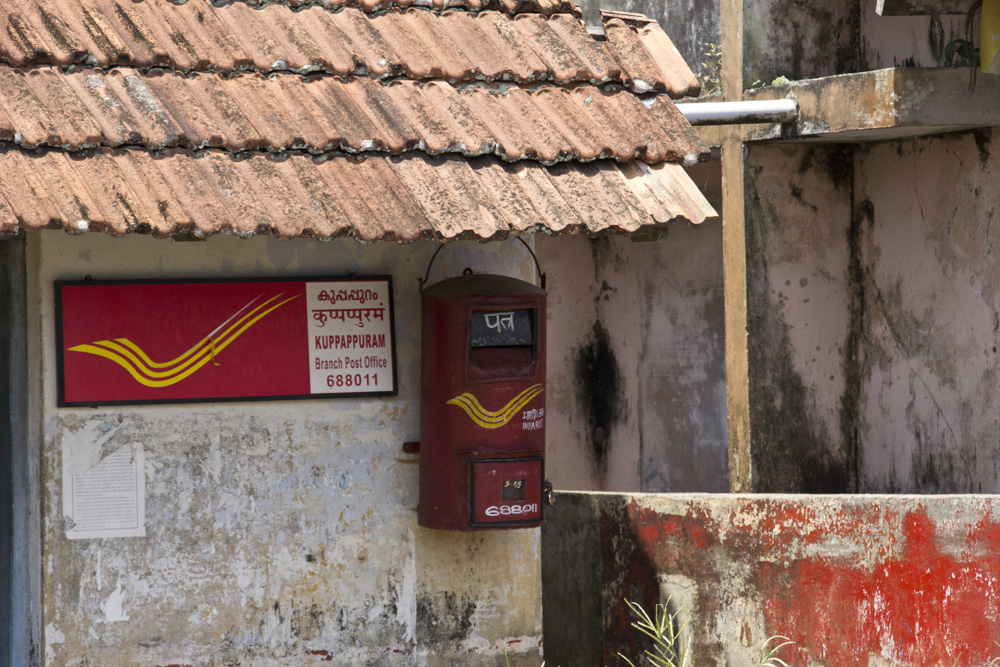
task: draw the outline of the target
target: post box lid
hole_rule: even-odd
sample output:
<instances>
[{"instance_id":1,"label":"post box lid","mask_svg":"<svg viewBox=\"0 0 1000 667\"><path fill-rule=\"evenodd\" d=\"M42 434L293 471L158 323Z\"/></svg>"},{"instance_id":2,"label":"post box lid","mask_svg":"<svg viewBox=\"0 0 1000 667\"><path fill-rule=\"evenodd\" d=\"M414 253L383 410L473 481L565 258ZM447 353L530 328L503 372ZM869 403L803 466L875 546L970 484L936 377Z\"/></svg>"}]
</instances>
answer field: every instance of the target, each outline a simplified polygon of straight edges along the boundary
<instances>
[{"instance_id":1,"label":"post box lid","mask_svg":"<svg viewBox=\"0 0 1000 667\"><path fill-rule=\"evenodd\" d=\"M541 296L546 294L545 290L531 283L507 276L488 274L469 274L443 280L425 289L423 295L434 297L469 297L522 296L526 295L535 296Z\"/></svg>"}]
</instances>

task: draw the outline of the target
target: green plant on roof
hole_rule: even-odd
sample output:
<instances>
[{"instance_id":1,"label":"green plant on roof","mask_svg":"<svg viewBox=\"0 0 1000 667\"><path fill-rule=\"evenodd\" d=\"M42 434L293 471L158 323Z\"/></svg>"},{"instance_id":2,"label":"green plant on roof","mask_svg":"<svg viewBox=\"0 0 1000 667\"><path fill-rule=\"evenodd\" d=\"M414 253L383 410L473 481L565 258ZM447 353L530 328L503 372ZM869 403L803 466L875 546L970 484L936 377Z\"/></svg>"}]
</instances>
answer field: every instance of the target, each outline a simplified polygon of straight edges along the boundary
<instances>
[{"instance_id":1,"label":"green plant on roof","mask_svg":"<svg viewBox=\"0 0 1000 667\"><path fill-rule=\"evenodd\" d=\"M704 53L705 60L701 63L702 69L700 76L701 79L703 92L710 93L721 89L722 52L719 44L706 42L705 46L707 49Z\"/></svg>"}]
</instances>

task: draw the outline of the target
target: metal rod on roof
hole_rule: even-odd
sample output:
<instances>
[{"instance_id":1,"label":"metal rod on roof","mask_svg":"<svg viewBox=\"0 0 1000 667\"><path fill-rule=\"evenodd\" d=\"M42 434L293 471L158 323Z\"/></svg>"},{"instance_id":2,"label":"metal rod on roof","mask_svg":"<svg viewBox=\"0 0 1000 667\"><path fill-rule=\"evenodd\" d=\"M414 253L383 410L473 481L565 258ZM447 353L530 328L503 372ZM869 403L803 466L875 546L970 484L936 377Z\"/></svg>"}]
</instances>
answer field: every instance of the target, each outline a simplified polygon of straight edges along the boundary
<instances>
[{"instance_id":1,"label":"metal rod on roof","mask_svg":"<svg viewBox=\"0 0 1000 667\"><path fill-rule=\"evenodd\" d=\"M744 101L734 102L677 103L677 107L688 121L693 125L753 124L754 123L781 123L794 121L798 114L798 103L794 100L783 99L779 100Z\"/></svg>"}]
</instances>

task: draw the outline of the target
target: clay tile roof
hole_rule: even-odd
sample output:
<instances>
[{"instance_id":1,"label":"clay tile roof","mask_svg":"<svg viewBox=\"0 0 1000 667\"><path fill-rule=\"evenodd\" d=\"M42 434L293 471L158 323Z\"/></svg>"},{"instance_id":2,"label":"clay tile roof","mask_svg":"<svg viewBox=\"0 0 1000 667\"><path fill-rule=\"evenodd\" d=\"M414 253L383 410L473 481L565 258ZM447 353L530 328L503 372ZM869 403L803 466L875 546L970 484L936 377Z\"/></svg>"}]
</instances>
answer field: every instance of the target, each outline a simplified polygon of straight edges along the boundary
<instances>
[{"instance_id":1,"label":"clay tile roof","mask_svg":"<svg viewBox=\"0 0 1000 667\"><path fill-rule=\"evenodd\" d=\"M560 84L578 82L626 84L637 92L666 92L675 97L690 95L697 82L662 30L654 24L638 27L613 19L605 43L590 37L582 21L570 14L443 11L393 9L373 16L352 6L337 12L314 6L296 12L276 3L258 10L238 1L217 8L204 0L191 0L180 6L157 0L124 3L117 0L80 0L76 2L27 2L23 0L0 0L0 19L8 28L0 32L0 62L15 67L79 65L102 68L125 66L140 69L163 67L180 71L325 73L338 76L403 77L419 80L442 79L457 83L481 80L526 83L544 81Z\"/></svg>"},{"instance_id":2,"label":"clay tile roof","mask_svg":"<svg viewBox=\"0 0 1000 667\"><path fill-rule=\"evenodd\" d=\"M508 14L535 13L546 15L558 13L567 13L576 16L581 16L580 7L567 0L342 0L229 0L229 2L212 1L217 5L240 3L256 8L262 8L272 5L284 5L294 8L317 6L334 9L346 7L357 8L367 12L376 12L387 9L417 7L440 10L457 8L470 11L497 10ZM188 0L173 0L177 4L183 4Z\"/></svg>"},{"instance_id":3,"label":"clay tile roof","mask_svg":"<svg viewBox=\"0 0 1000 667\"><path fill-rule=\"evenodd\" d=\"M147 0L0 1L0 154L0 234L47 228L167 235L181 233L328 237L351 236L363 241L499 237L541 229L557 232L633 232L680 217L696 223L715 214L679 165L708 158L708 151L669 99L697 93L697 82L659 26L638 15L605 16L606 42L588 35L575 7L562 0L432 0L430 9L410 6L422 0L269 3Z\"/></svg>"},{"instance_id":4,"label":"clay tile roof","mask_svg":"<svg viewBox=\"0 0 1000 667\"><path fill-rule=\"evenodd\" d=\"M625 84L637 93L654 92L666 93L675 98L699 95L701 91L698 79L688 67L679 52L658 24L651 22L637 28L632 21L623 20L620 13L605 13L602 17L606 36L625 74Z\"/></svg>"},{"instance_id":5,"label":"clay tile roof","mask_svg":"<svg viewBox=\"0 0 1000 667\"><path fill-rule=\"evenodd\" d=\"M285 154L279 157L258 154L242 159L222 151L193 152L176 150L160 153L128 149L95 149L78 155L56 150L30 152L0 145L0 229L64 229L71 232L104 231L116 236L137 232L165 236L182 233L205 236L220 232L318 238L352 236L363 242L469 238L488 239L543 229L563 233L637 232L680 217L698 221L714 214L679 165L597 162L546 167L535 162L506 163L490 157L332 157Z\"/></svg>"},{"instance_id":6,"label":"clay tile roof","mask_svg":"<svg viewBox=\"0 0 1000 667\"><path fill-rule=\"evenodd\" d=\"M212 73L188 75L168 71L145 75L132 69L62 71L56 68L6 69L0 71L0 137L29 149L47 146L75 150L97 147L143 146L150 149L219 147L234 152L261 150L276 152L288 150L403 153L418 150L431 154L455 152L471 156L491 153L507 161L535 159L545 162L609 158L621 161L637 158L649 163L695 161L704 148L696 135L669 100L654 97L645 103L627 91L583 85L569 91L549 86L538 90L473 88L464 90L440 81L425 84L401 79L385 85L368 78L299 77L287 75L266 77L251 73L226 78Z\"/></svg>"}]
</instances>

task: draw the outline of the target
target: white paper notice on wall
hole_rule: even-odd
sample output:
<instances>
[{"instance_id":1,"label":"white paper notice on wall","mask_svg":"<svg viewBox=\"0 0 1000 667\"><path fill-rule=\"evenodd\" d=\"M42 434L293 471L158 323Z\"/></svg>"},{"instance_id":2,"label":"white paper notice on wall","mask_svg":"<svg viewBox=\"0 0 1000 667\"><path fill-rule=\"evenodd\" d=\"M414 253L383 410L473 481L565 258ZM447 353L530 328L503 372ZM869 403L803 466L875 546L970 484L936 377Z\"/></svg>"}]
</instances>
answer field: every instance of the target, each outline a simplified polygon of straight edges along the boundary
<instances>
[{"instance_id":1,"label":"white paper notice on wall","mask_svg":"<svg viewBox=\"0 0 1000 667\"><path fill-rule=\"evenodd\" d=\"M69 527L66 531L66 536L71 539L118 537L145 537L145 463L143 446L137 443L120 447L90 468L79 472L73 472L70 466L64 466L63 485L63 510Z\"/></svg>"}]
</instances>

